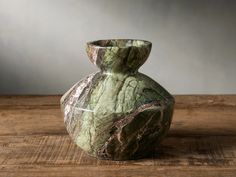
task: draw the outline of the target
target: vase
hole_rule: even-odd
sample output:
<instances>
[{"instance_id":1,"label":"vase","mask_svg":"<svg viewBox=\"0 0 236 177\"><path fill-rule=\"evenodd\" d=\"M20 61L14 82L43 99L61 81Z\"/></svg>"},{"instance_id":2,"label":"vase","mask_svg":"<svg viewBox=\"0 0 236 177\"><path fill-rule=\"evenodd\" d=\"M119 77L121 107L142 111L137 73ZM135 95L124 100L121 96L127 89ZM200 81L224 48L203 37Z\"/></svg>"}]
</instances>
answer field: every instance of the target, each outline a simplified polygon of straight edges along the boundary
<instances>
[{"instance_id":1,"label":"vase","mask_svg":"<svg viewBox=\"0 0 236 177\"><path fill-rule=\"evenodd\" d=\"M174 105L174 99L164 88L149 77L137 71L146 60L151 52L152 43L144 40L126 39L111 39L109 40L100 40L87 43L86 50L89 58L93 64L100 68L100 71L89 75L77 83L61 97L61 107L64 117L64 123L69 134L75 143L88 154L100 159L121 160L125 160L143 158L148 156L154 151L169 129L171 123Z\"/></svg>"}]
</instances>

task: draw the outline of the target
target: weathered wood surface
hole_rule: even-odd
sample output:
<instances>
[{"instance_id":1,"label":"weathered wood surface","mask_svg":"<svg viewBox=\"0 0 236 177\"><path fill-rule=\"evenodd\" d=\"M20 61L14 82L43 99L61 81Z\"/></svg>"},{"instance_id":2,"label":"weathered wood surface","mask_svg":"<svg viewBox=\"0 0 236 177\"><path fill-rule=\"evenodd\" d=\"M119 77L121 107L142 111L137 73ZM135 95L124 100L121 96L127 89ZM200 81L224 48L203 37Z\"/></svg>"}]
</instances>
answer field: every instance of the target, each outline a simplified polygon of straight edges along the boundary
<instances>
[{"instance_id":1,"label":"weathered wood surface","mask_svg":"<svg viewBox=\"0 0 236 177\"><path fill-rule=\"evenodd\" d=\"M189 176L193 177L202 176L236 176L236 95L227 95L211 96L207 95L199 96L189 96L176 96L176 103L172 126L168 135L152 157L134 161L126 161L122 162L97 160L88 156L75 146L67 134L65 129L59 107L59 96L0 96L0 176L58 176L62 177L67 176L115 176L119 177L128 176Z\"/></svg>"}]
</instances>

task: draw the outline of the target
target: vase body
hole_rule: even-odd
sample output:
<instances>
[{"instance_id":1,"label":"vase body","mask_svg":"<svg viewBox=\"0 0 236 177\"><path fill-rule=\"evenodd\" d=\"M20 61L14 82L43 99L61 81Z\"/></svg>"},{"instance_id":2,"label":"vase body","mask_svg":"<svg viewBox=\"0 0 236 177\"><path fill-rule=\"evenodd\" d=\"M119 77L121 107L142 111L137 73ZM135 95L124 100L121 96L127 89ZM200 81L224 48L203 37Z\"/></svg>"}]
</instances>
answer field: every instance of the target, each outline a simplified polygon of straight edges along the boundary
<instances>
[{"instance_id":1,"label":"vase body","mask_svg":"<svg viewBox=\"0 0 236 177\"><path fill-rule=\"evenodd\" d=\"M117 40L103 40L91 42L87 44L87 52L90 60L102 70L96 73L91 74L74 85L61 99L61 107L64 117L64 121L69 134L77 145L90 155L103 159L120 160L124 160L142 158L148 155L154 151L156 146L166 134L170 127L173 111L174 103L174 99L163 87L147 76L139 72L138 69L146 60L151 50L151 43L147 41L123 39Z\"/></svg>"}]
</instances>

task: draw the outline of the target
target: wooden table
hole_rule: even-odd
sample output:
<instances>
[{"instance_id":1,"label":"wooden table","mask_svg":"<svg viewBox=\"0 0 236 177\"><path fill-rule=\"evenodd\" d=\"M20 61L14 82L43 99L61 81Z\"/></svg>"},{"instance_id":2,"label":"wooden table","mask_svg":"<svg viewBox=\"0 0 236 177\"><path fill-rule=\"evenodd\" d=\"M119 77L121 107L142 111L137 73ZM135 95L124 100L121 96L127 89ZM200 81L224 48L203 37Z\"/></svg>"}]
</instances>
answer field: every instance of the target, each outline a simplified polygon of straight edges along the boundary
<instances>
[{"instance_id":1,"label":"wooden table","mask_svg":"<svg viewBox=\"0 0 236 177\"><path fill-rule=\"evenodd\" d=\"M59 100L60 96L0 96L0 176L3 177L15 176L19 177L26 176L34 176L44 177L55 176L59 177L84 176L89 177L93 176L100 177L108 176L121 177L134 177L153 176L164 177L168 176L183 177L212 176L216 177L223 176L236 176L236 95L201 96L175 96L176 100L176 106L173 121L170 132L152 158L133 161L107 161L97 160L88 156L79 149L70 139L65 129L59 107Z\"/></svg>"}]
</instances>

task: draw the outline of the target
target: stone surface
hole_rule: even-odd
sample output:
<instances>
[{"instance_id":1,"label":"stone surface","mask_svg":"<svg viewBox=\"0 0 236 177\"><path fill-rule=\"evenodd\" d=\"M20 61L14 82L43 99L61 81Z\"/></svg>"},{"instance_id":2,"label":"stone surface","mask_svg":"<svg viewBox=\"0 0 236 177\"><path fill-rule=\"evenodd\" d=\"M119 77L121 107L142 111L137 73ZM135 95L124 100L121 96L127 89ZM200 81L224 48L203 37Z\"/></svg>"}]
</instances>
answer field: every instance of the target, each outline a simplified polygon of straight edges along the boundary
<instances>
[{"instance_id":1,"label":"stone surface","mask_svg":"<svg viewBox=\"0 0 236 177\"><path fill-rule=\"evenodd\" d=\"M138 72L138 68L145 62L151 50L151 43L147 41L135 40L130 40L104 40L87 43L87 51L88 55L91 61L101 69L101 71L88 76L74 85L61 99L61 107L64 114L64 121L68 132L76 144L86 152L91 155L99 158L117 160L123 160L141 158L147 156L152 153L154 147L165 135L169 129L173 112L174 99L166 90L153 80L147 76Z\"/></svg>"}]
</instances>

